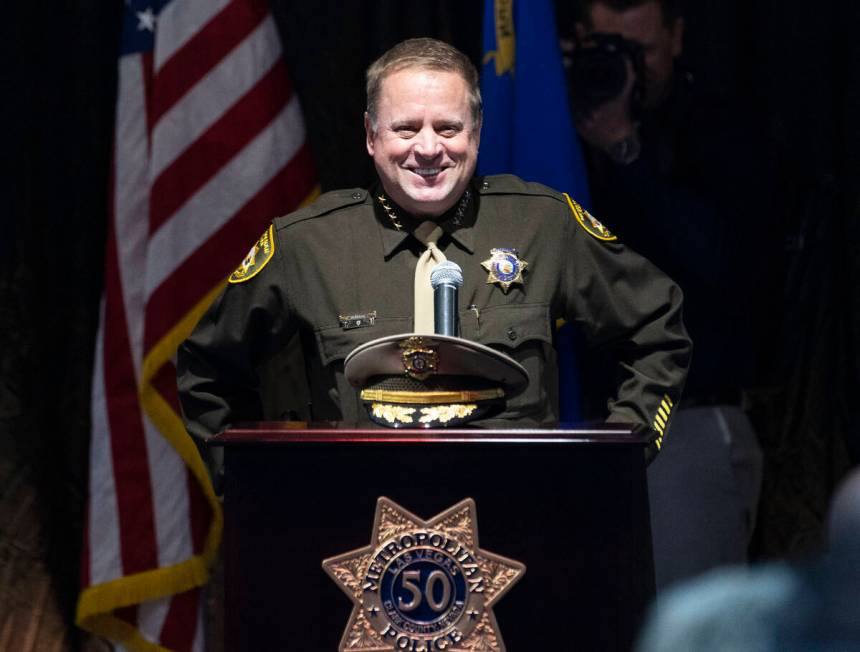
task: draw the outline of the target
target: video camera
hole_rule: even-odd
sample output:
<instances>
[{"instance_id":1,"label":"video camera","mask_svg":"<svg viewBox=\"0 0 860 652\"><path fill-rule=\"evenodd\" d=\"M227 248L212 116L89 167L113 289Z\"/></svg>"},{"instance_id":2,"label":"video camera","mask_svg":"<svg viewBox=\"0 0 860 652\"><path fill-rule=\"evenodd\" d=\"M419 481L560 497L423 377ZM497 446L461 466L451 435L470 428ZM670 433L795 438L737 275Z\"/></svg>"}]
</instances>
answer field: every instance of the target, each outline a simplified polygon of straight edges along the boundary
<instances>
[{"instance_id":1,"label":"video camera","mask_svg":"<svg viewBox=\"0 0 860 652\"><path fill-rule=\"evenodd\" d=\"M641 110L643 95L644 65L644 53L640 45L617 34L592 33L585 40L578 42L570 57L567 71L571 104L575 117L585 116L601 105L618 97L622 92L627 81L627 62L630 62L635 80L631 98L631 111L634 116Z\"/></svg>"}]
</instances>

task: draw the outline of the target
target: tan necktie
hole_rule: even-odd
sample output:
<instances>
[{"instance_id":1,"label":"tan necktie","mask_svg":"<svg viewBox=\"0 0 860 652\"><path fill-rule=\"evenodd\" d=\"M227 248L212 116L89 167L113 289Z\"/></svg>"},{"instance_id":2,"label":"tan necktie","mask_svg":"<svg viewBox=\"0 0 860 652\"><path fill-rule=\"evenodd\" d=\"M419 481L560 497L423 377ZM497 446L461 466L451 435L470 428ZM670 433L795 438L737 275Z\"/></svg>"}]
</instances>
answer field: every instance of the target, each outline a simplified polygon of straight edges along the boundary
<instances>
[{"instance_id":1,"label":"tan necktie","mask_svg":"<svg viewBox=\"0 0 860 652\"><path fill-rule=\"evenodd\" d=\"M415 272L414 283L414 332L420 334L431 334L435 333L434 322L434 304L433 291L430 281L431 272L438 264L446 260L446 256L437 248L436 243L443 233L442 227L429 220L423 222L415 229L414 234L417 239L428 247L418 259Z\"/></svg>"}]
</instances>

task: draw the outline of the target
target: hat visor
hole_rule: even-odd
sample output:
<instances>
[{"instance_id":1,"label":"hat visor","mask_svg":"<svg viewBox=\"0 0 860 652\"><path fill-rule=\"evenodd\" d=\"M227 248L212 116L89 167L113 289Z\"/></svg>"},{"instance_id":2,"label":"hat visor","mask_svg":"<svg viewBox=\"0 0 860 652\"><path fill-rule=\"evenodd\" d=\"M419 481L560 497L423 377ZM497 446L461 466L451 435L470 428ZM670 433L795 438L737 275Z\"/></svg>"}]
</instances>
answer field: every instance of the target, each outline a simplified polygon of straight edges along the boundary
<instances>
[{"instance_id":1,"label":"hat visor","mask_svg":"<svg viewBox=\"0 0 860 652\"><path fill-rule=\"evenodd\" d=\"M400 343L419 336L428 346L438 347L439 366L435 373L439 375L476 377L486 379L503 388L508 399L522 392L529 384L529 377L524 367L512 358L485 345L458 337L434 334L430 335L417 335L413 333L406 333L376 339L356 347L345 359L345 376L349 383L356 388L366 388L369 379L374 376L404 374L405 370L402 363Z\"/></svg>"}]
</instances>

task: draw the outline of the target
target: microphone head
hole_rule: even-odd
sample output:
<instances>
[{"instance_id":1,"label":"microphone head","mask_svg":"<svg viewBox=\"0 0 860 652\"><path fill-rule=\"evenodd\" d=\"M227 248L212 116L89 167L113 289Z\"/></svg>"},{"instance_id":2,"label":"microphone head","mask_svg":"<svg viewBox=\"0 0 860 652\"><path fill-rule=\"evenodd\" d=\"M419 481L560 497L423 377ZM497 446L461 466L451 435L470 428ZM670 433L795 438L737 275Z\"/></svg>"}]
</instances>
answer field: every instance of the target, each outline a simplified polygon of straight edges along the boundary
<instances>
[{"instance_id":1,"label":"microphone head","mask_svg":"<svg viewBox=\"0 0 860 652\"><path fill-rule=\"evenodd\" d=\"M462 270L459 265L451 261L444 261L436 266L431 272L430 279L431 285L434 290L439 286L445 284L452 285L458 289L463 286L463 277Z\"/></svg>"}]
</instances>

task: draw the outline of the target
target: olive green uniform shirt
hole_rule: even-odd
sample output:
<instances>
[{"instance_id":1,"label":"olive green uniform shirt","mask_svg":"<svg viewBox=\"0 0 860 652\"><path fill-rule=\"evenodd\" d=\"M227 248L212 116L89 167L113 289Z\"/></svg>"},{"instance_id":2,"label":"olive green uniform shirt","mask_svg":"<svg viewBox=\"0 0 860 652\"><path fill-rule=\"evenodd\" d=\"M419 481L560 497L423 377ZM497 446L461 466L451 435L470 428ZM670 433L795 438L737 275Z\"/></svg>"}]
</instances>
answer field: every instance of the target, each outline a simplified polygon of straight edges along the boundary
<instances>
[{"instance_id":1,"label":"olive green uniform shirt","mask_svg":"<svg viewBox=\"0 0 860 652\"><path fill-rule=\"evenodd\" d=\"M578 221L565 194L506 175L473 180L471 201L460 216L451 211L439 220L446 233L438 243L447 258L463 268L464 283L459 292L460 336L497 348L520 362L528 372L531 384L495 420L530 425L558 421L557 362L552 340L558 318L577 323L592 345L613 345L618 353L620 377L616 395L608 398L609 420L648 425L662 435L672 406L677 403L689 363L691 346L681 319L681 289L641 256ZM309 206L273 222L272 237L274 249L244 272L244 281L228 283L178 353L180 396L189 431L198 438L210 437L234 422L262 419L258 375L260 365L298 332L307 368L293 372L307 376L315 419L369 424L358 394L345 380L343 360L356 346L380 337L412 331L414 269L424 247L409 233L417 223L398 209L399 230L370 191L355 189L326 193ZM488 273L481 263L489 259L493 248L515 249L526 264L522 283L515 283L505 292L498 283L488 283ZM351 327L342 317L376 314L371 326Z\"/></svg>"}]
</instances>

